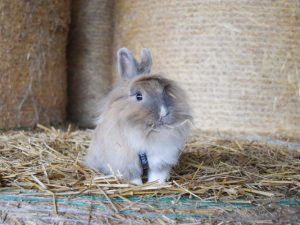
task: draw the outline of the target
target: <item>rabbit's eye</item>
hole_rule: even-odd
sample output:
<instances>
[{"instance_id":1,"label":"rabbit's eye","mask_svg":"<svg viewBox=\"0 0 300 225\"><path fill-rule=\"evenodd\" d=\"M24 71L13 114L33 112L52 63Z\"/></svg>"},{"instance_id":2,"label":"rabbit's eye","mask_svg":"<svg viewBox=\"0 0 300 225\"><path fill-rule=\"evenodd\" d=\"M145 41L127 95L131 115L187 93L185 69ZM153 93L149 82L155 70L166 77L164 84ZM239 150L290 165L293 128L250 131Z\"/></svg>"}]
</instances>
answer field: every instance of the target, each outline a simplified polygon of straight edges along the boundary
<instances>
[{"instance_id":1,"label":"rabbit's eye","mask_svg":"<svg viewBox=\"0 0 300 225\"><path fill-rule=\"evenodd\" d=\"M136 100L138 101L142 101L143 99L142 93L141 92L137 92L136 95Z\"/></svg>"}]
</instances>

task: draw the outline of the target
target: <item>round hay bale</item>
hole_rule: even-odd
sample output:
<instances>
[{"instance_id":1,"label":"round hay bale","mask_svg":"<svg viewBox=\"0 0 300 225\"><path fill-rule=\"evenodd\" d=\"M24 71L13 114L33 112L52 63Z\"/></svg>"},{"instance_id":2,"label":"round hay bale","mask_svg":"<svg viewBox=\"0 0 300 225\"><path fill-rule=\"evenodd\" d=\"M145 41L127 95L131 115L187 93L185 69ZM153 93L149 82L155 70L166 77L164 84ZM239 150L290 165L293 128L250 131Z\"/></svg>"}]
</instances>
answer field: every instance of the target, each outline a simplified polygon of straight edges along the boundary
<instances>
[{"instance_id":1,"label":"round hay bale","mask_svg":"<svg viewBox=\"0 0 300 225\"><path fill-rule=\"evenodd\" d=\"M179 82L188 92L195 118L195 127L207 131L239 132L278 135L300 138L300 28L299 24L300 14L300 2L293 0L205 0L201 1L191 0L184 1L178 0L169 1L153 0L144 1L134 0L116 1L115 13L114 51L120 47L126 46L137 55L141 47L146 47L152 49L154 64L154 72L160 71Z\"/></svg>"},{"instance_id":2,"label":"round hay bale","mask_svg":"<svg viewBox=\"0 0 300 225\"><path fill-rule=\"evenodd\" d=\"M69 100L69 115L71 119L82 127L92 127L95 118L97 114L96 109L97 104L110 87L111 79L112 42L113 30L113 24L112 20L113 14L113 1L107 0L72 0L71 24L68 51Z\"/></svg>"},{"instance_id":3,"label":"round hay bale","mask_svg":"<svg viewBox=\"0 0 300 225\"><path fill-rule=\"evenodd\" d=\"M0 0L0 7L0 97L0 128L6 129L17 127L31 127L39 123L47 124L61 122L65 119L66 95L66 61L65 52L69 20L69 1L52 0L34 1L22 1Z\"/></svg>"}]
</instances>

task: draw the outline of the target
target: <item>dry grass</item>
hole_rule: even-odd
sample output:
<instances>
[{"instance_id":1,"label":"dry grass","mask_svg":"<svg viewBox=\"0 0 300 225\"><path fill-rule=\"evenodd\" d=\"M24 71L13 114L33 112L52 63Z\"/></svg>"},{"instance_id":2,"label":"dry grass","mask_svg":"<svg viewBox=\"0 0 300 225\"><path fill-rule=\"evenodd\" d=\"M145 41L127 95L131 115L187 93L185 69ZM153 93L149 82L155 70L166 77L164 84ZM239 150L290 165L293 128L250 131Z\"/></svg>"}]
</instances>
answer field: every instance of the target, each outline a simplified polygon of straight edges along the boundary
<instances>
[{"instance_id":1,"label":"dry grass","mask_svg":"<svg viewBox=\"0 0 300 225\"><path fill-rule=\"evenodd\" d=\"M181 156L180 164L172 171L171 182L162 187L155 183L148 183L138 186L133 185L114 176L104 176L85 167L81 162L83 156L89 144L91 131L62 131L57 129L40 126L36 132L22 131L13 131L0 134L0 175L1 185L0 190L27 189L38 190L39 195L65 196L89 194L103 195L108 198L116 196L146 195L150 196L173 195L179 196L188 195L207 200L236 201L243 201L247 202L257 199L275 197L299 197L300 185L300 152L277 147L252 143L232 141L218 141L210 140L202 143L203 138L193 137L186 146L186 150Z\"/></svg>"},{"instance_id":2,"label":"dry grass","mask_svg":"<svg viewBox=\"0 0 300 225\"><path fill-rule=\"evenodd\" d=\"M61 224L74 224L78 223L97 224L175 224L179 222L215 224L226 222L234 224L252 224L254 220L258 223L271 223L282 220L284 224L298 220L299 206L286 206L270 203L274 199L290 198L299 199L300 181L300 152L274 146L247 142L216 140L200 135L194 135L188 143L178 165L172 172L171 181L164 186L160 186L156 183L147 183L143 185L136 186L114 176L105 176L89 169L82 165L81 161L89 144L91 131L68 130L64 131L39 125L38 129L32 132L28 131L11 131L0 134L0 212L0 221L12 224L25 223L34 221L38 224L47 224L60 221ZM255 203L256 207L250 208L239 208L240 203ZM215 200L226 202L226 205L210 203ZM128 196L142 196L142 198L128 198ZM86 195L97 195L92 197Z\"/></svg>"}]
</instances>

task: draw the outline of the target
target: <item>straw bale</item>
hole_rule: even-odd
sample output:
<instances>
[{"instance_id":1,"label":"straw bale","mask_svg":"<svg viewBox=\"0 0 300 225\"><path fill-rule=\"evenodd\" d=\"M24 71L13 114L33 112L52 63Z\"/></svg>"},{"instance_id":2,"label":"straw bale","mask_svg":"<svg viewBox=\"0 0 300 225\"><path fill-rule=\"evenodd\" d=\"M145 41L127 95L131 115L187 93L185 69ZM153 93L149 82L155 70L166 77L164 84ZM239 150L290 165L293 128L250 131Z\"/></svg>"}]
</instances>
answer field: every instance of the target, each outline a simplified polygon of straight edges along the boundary
<instances>
[{"instance_id":1,"label":"straw bale","mask_svg":"<svg viewBox=\"0 0 300 225\"><path fill-rule=\"evenodd\" d=\"M113 1L107 0L72 0L72 18L69 38L68 55L69 96L69 117L83 127L89 127L93 126L93 121L96 115L95 107L101 98L109 90L111 79L111 61L112 57L111 52L113 25L112 21Z\"/></svg>"},{"instance_id":2,"label":"straw bale","mask_svg":"<svg viewBox=\"0 0 300 225\"><path fill-rule=\"evenodd\" d=\"M158 70L178 81L187 90L194 113L196 127L206 131L214 131L243 132L250 134L282 135L299 139L300 135L300 41L300 28L299 24L300 12L300 2L293 0L205 0L201 1L193 0L176 0L171 1L151 0L145 1L133 0L116 1L115 12L114 52L119 47L126 46L137 55L141 47L148 47L153 51L154 71Z\"/></svg>"},{"instance_id":3,"label":"straw bale","mask_svg":"<svg viewBox=\"0 0 300 225\"><path fill-rule=\"evenodd\" d=\"M65 116L66 98L66 67L65 50L66 46L69 20L69 0L62 1L58 0L31 1L3 0L0 3L0 67L0 128L29 127L33 126L40 122L47 124L60 122L64 120Z\"/></svg>"},{"instance_id":4,"label":"straw bale","mask_svg":"<svg viewBox=\"0 0 300 225\"><path fill-rule=\"evenodd\" d=\"M105 224L134 224L138 225L151 224L237 224L297 224L296 222L300 220L300 205L294 205L280 204L272 202L256 202L255 206L246 203L230 203L206 202L185 198L178 199L174 196L163 198L158 197L142 198L137 197L129 198L113 198L114 205L118 208L118 212L113 211L109 202L101 197L96 197L86 196L67 198L57 198L57 214L53 209L53 205L51 197L36 197L30 196L30 193L4 193L3 196L0 191L0 222L7 224L37 224L41 225L56 224L88 224L92 225ZM9 199L10 196L15 201L5 201L2 199Z\"/></svg>"}]
</instances>

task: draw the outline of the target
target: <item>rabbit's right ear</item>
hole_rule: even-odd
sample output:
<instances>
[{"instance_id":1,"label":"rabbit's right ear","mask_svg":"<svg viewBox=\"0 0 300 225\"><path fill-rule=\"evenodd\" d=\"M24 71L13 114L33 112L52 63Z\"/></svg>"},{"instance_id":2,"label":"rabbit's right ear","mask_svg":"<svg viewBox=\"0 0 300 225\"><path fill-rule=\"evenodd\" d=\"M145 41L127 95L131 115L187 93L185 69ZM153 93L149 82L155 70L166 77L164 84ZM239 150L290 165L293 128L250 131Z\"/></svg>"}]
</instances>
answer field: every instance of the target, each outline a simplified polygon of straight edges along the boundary
<instances>
[{"instance_id":1,"label":"rabbit's right ear","mask_svg":"<svg viewBox=\"0 0 300 225\"><path fill-rule=\"evenodd\" d=\"M126 48L122 48L120 49L119 49L117 54L118 72L122 80L127 80L132 78L138 75L138 71L137 70L138 64L136 60L134 58L131 52Z\"/></svg>"},{"instance_id":2,"label":"rabbit's right ear","mask_svg":"<svg viewBox=\"0 0 300 225\"><path fill-rule=\"evenodd\" d=\"M138 72L141 74L150 74L152 65L152 58L150 50L147 48L142 48L141 51L141 63L139 65Z\"/></svg>"}]
</instances>

